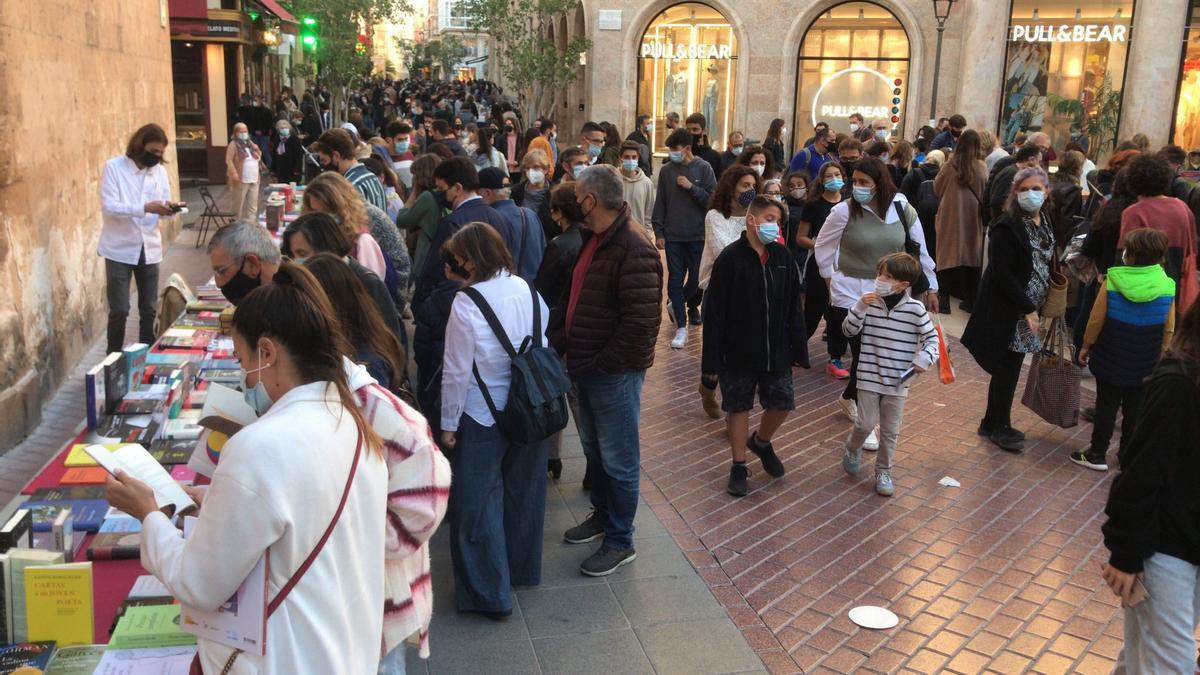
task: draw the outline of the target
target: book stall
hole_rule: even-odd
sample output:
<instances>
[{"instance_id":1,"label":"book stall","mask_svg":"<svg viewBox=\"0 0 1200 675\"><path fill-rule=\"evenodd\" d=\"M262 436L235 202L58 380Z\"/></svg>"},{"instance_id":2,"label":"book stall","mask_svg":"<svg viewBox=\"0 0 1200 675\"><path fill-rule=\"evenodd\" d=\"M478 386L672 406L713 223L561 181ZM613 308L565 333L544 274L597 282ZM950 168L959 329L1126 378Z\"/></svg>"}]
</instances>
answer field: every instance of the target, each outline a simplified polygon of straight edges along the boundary
<instances>
[{"instance_id":1,"label":"book stall","mask_svg":"<svg viewBox=\"0 0 1200 675\"><path fill-rule=\"evenodd\" d=\"M0 517L0 673L19 672L186 675L195 652L197 635L261 653L265 634L266 564L265 557L228 604L211 613L179 604L140 564L140 522L110 507L105 498L105 476L119 468L151 485L161 508L171 504L186 537L194 518L187 515L196 505L180 486L206 484L229 434L255 418L237 388L241 375L229 336L233 309L214 285L200 287L172 326L152 345L134 344L108 356L85 374L87 427L26 485L14 509Z\"/></svg>"}]
</instances>

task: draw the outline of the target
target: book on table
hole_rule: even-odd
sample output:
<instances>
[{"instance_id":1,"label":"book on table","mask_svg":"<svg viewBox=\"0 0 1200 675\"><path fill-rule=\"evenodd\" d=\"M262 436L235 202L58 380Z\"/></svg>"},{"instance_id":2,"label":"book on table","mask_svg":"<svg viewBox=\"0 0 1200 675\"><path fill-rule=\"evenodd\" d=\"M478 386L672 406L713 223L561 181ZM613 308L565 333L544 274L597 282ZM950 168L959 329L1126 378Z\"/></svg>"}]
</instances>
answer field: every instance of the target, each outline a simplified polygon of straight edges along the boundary
<instances>
[{"instance_id":1,"label":"book on table","mask_svg":"<svg viewBox=\"0 0 1200 675\"><path fill-rule=\"evenodd\" d=\"M111 560L134 559L140 558L141 532L107 532L97 534L89 543L86 554L88 560Z\"/></svg>"},{"instance_id":2,"label":"book on table","mask_svg":"<svg viewBox=\"0 0 1200 675\"><path fill-rule=\"evenodd\" d=\"M38 488L30 497L30 501L40 502L45 501L78 500L106 500L106 490L103 486L87 485L77 485L75 486L53 486Z\"/></svg>"},{"instance_id":3,"label":"book on table","mask_svg":"<svg viewBox=\"0 0 1200 675\"><path fill-rule=\"evenodd\" d=\"M0 529L0 554L12 548L30 548L32 541L33 512L29 509L19 508Z\"/></svg>"},{"instance_id":4,"label":"book on table","mask_svg":"<svg viewBox=\"0 0 1200 675\"><path fill-rule=\"evenodd\" d=\"M67 468L59 482L64 486L81 485L101 485L105 483L106 471L99 467L94 466L92 467L83 467Z\"/></svg>"},{"instance_id":5,"label":"book on table","mask_svg":"<svg viewBox=\"0 0 1200 675\"><path fill-rule=\"evenodd\" d=\"M85 373L86 415L88 429L96 429L105 412L106 399L105 392L104 367L102 362Z\"/></svg>"},{"instance_id":6,"label":"book on table","mask_svg":"<svg viewBox=\"0 0 1200 675\"><path fill-rule=\"evenodd\" d=\"M127 390L133 392L141 383L143 374L147 364L147 357L149 350L149 345L142 343L134 343L124 347L123 352L126 359L127 383Z\"/></svg>"},{"instance_id":7,"label":"book on table","mask_svg":"<svg viewBox=\"0 0 1200 675\"><path fill-rule=\"evenodd\" d=\"M66 562L64 553L33 549L11 549L6 555L7 586L5 590L5 600L9 621L9 641L14 643L27 642L26 569L50 565L60 565Z\"/></svg>"},{"instance_id":8,"label":"book on table","mask_svg":"<svg viewBox=\"0 0 1200 675\"><path fill-rule=\"evenodd\" d=\"M144 605L128 607L118 622L109 642L110 649L144 648L151 647L170 647L196 644L196 636L181 630L180 605Z\"/></svg>"},{"instance_id":9,"label":"book on table","mask_svg":"<svg viewBox=\"0 0 1200 675\"><path fill-rule=\"evenodd\" d=\"M56 649L44 675L93 675L100 663L103 656L107 649L106 645L89 644L85 645L63 646Z\"/></svg>"},{"instance_id":10,"label":"book on table","mask_svg":"<svg viewBox=\"0 0 1200 675\"><path fill-rule=\"evenodd\" d=\"M0 673L41 673L46 669L55 650L56 644L52 641L33 642L17 641L11 644L0 646Z\"/></svg>"},{"instance_id":11,"label":"book on table","mask_svg":"<svg viewBox=\"0 0 1200 675\"><path fill-rule=\"evenodd\" d=\"M55 521L63 510L70 509L72 513L72 527L75 532L97 532L110 506L106 500L68 500L26 501L21 507L33 511L33 523L32 528L34 532L51 532Z\"/></svg>"},{"instance_id":12,"label":"book on table","mask_svg":"<svg viewBox=\"0 0 1200 675\"><path fill-rule=\"evenodd\" d=\"M170 505L174 506L176 515L196 507L195 503L169 474L149 453L142 445L130 444L112 452L99 445L89 446L86 450L109 474L121 470L149 485L154 491L157 504L160 508Z\"/></svg>"},{"instance_id":13,"label":"book on table","mask_svg":"<svg viewBox=\"0 0 1200 675\"><path fill-rule=\"evenodd\" d=\"M27 619L27 639L35 641L53 640L60 645L78 645L89 644L93 641L94 629L92 566L91 562L82 562L25 568L25 595Z\"/></svg>"},{"instance_id":14,"label":"book on table","mask_svg":"<svg viewBox=\"0 0 1200 675\"><path fill-rule=\"evenodd\" d=\"M115 412L118 404L128 392L128 374L126 358L124 352L112 352L102 362L104 378L105 398L105 412L111 415Z\"/></svg>"}]
</instances>

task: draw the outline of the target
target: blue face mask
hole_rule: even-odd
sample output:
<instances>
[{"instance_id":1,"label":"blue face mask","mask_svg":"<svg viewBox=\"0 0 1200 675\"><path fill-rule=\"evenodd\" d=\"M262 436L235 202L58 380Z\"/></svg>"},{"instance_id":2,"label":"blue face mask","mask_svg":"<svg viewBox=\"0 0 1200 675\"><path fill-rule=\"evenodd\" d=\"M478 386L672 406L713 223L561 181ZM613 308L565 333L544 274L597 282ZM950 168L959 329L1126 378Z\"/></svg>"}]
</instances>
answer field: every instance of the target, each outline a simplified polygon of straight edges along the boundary
<instances>
[{"instance_id":1,"label":"blue face mask","mask_svg":"<svg viewBox=\"0 0 1200 675\"><path fill-rule=\"evenodd\" d=\"M668 156L670 161L677 164L683 162L684 156L684 151L673 151L669 151Z\"/></svg>"},{"instance_id":2,"label":"blue face mask","mask_svg":"<svg viewBox=\"0 0 1200 675\"><path fill-rule=\"evenodd\" d=\"M844 186L844 181L838 177L824 182L824 189L831 192L839 192Z\"/></svg>"},{"instance_id":3,"label":"blue face mask","mask_svg":"<svg viewBox=\"0 0 1200 675\"><path fill-rule=\"evenodd\" d=\"M779 236L780 230L779 224L774 222L768 222L764 221L757 224L756 230L759 241L765 245L777 240Z\"/></svg>"},{"instance_id":4,"label":"blue face mask","mask_svg":"<svg viewBox=\"0 0 1200 675\"><path fill-rule=\"evenodd\" d=\"M622 162L622 166L625 171L630 172L635 171L638 167L638 161L630 159L623 159Z\"/></svg>"},{"instance_id":5,"label":"blue face mask","mask_svg":"<svg viewBox=\"0 0 1200 675\"><path fill-rule=\"evenodd\" d=\"M1018 194L1018 204L1025 212L1033 212L1037 211L1042 207L1045 197L1044 191L1038 190L1027 190Z\"/></svg>"},{"instance_id":6,"label":"blue face mask","mask_svg":"<svg viewBox=\"0 0 1200 675\"><path fill-rule=\"evenodd\" d=\"M578 179L583 170L586 168L586 165L576 165L571 167L571 170L573 178Z\"/></svg>"},{"instance_id":7,"label":"blue face mask","mask_svg":"<svg viewBox=\"0 0 1200 675\"><path fill-rule=\"evenodd\" d=\"M599 157L602 152L602 147L589 143L586 149L587 154L590 159L595 159Z\"/></svg>"},{"instance_id":8,"label":"blue face mask","mask_svg":"<svg viewBox=\"0 0 1200 675\"><path fill-rule=\"evenodd\" d=\"M279 133L280 137L285 139L290 136L290 128L280 128Z\"/></svg>"},{"instance_id":9,"label":"blue face mask","mask_svg":"<svg viewBox=\"0 0 1200 675\"><path fill-rule=\"evenodd\" d=\"M872 188L859 186L852 187L852 195L854 200L860 204L868 204L872 198L874 192Z\"/></svg>"},{"instance_id":10,"label":"blue face mask","mask_svg":"<svg viewBox=\"0 0 1200 675\"><path fill-rule=\"evenodd\" d=\"M402 154L408 151L411 145L410 141L407 140L403 141L397 141L394 146L396 152Z\"/></svg>"},{"instance_id":11,"label":"blue face mask","mask_svg":"<svg viewBox=\"0 0 1200 675\"><path fill-rule=\"evenodd\" d=\"M749 207L757 195L756 189L752 188L742 192L738 196L738 203L744 208Z\"/></svg>"},{"instance_id":12,"label":"blue face mask","mask_svg":"<svg viewBox=\"0 0 1200 675\"><path fill-rule=\"evenodd\" d=\"M734 156L740 156L744 150L744 146L733 146L729 149Z\"/></svg>"},{"instance_id":13,"label":"blue face mask","mask_svg":"<svg viewBox=\"0 0 1200 675\"><path fill-rule=\"evenodd\" d=\"M247 387L246 375L250 373L258 373L270 367L270 363L251 370L243 370L240 380L240 385L243 392L244 401L260 416L269 410L273 403L260 376L257 385L252 388ZM261 363L261 351L258 351L258 358Z\"/></svg>"}]
</instances>

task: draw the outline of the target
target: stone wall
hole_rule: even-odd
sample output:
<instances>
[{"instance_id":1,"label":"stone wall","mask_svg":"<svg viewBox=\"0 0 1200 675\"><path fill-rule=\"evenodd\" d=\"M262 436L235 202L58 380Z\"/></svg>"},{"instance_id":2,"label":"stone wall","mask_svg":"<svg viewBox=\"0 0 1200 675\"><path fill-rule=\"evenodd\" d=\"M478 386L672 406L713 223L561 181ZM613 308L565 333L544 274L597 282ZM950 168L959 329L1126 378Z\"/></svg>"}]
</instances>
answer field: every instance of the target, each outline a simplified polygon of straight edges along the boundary
<instances>
[{"instance_id":1,"label":"stone wall","mask_svg":"<svg viewBox=\"0 0 1200 675\"><path fill-rule=\"evenodd\" d=\"M122 152L130 134L143 123L157 122L174 138L173 91L166 0L128 0L78 3L64 0L0 1L0 453L12 448L40 421L41 407L95 338L103 334L106 309L103 260L95 254L101 225L99 181L104 161ZM173 146L166 153L173 184L177 185Z\"/></svg>"}]
</instances>

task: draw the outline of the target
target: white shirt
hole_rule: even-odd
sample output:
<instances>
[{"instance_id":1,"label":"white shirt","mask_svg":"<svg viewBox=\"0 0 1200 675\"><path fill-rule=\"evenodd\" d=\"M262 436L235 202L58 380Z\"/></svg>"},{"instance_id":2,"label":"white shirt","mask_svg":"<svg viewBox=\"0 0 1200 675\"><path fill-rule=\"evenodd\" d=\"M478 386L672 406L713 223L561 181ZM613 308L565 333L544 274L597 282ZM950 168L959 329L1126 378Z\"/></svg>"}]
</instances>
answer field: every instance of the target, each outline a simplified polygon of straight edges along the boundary
<instances>
[{"instance_id":1,"label":"white shirt","mask_svg":"<svg viewBox=\"0 0 1200 675\"><path fill-rule=\"evenodd\" d=\"M746 229L746 216L733 216L726 218L719 210L713 209L706 214L705 221L705 238L699 270L699 285L701 289L706 289L716 257L729 245L736 241Z\"/></svg>"},{"instance_id":2,"label":"white shirt","mask_svg":"<svg viewBox=\"0 0 1200 675\"><path fill-rule=\"evenodd\" d=\"M185 541L164 514L153 512L143 522L141 562L182 603L213 610L231 596L264 553L269 551L268 599L273 599L314 548L336 511L348 478L358 432L352 417L343 410L336 389L324 381L296 387L280 398L263 416L231 437L224 446L192 535ZM387 467L381 458L364 446L344 510L323 550L267 623L266 657L242 653L236 661L232 673L375 673L380 655L384 599L384 535L386 527ZM205 672L219 673L232 649L201 638L198 648Z\"/></svg>"},{"instance_id":3,"label":"white shirt","mask_svg":"<svg viewBox=\"0 0 1200 675\"><path fill-rule=\"evenodd\" d=\"M454 298L446 330L443 369L442 398L442 430L457 431L461 416L465 413L482 426L493 426L495 421L473 375L472 364L476 365L497 410L504 410L511 381L511 359L473 300L464 293L458 293ZM533 328L533 310L529 283L502 270L495 278L471 286L480 292L499 320L514 350L518 350ZM541 342L543 346L549 345L545 334L548 326L549 308L539 294Z\"/></svg>"},{"instance_id":4,"label":"white shirt","mask_svg":"<svg viewBox=\"0 0 1200 675\"><path fill-rule=\"evenodd\" d=\"M859 279L845 276L840 272L838 263L841 239L850 217L849 208L850 200L845 200L834 206L820 232L815 243L815 258L821 277L831 280L831 305L844 309L852 308L865 293L874 292L874 279ZM912 213L908 236L921 247L920 263L934 292L939 288L935 272L935 265L924 239L922 225L918 217ZM882 219L887 224L900 223L900 217L896 210L896 202L907 206L907 199L902 193L898 193ZM863 209L874 214L874 209L868 206Z\"/></svg>"},{"instance_id":5,"label":"white shirt","mask_svg":"<svg viewBox=\"0 0 1200 675\"><path fill-rule=\"evenodd\" d=\"M998 146L997 146L985 157L985 161L989 174L997 162L1005 157L1009 156L1008 153Z\"/></svg>"},{"instance_id":6,"label":"white shirt","mask_svg":"<svg viewBox=\"0 0 1200 675\"><path fill-rule=\"evenodd\" d=\"M259 160L255 157L253 152L249 147L242 151L243 153L241 175L241 182L245 184L255 184L259 182Z\"/></svg>"},{"instance_id":7,"label":"white shirt","mask_svg":"<svg viewBox=\"0 0 1200 675\"><path fill-rule=\"evenodd\" d=\"M107 160L101 178L102 225L97 254L107 259L136 266L144 248L146 264L159 264L162 259L162 241L158 225L159 215L144 212L146 202L169 200L171 196L169 180L165 167L161 164L140 170L132 159L123 155Z\"/></svg>"}]
</instances>

